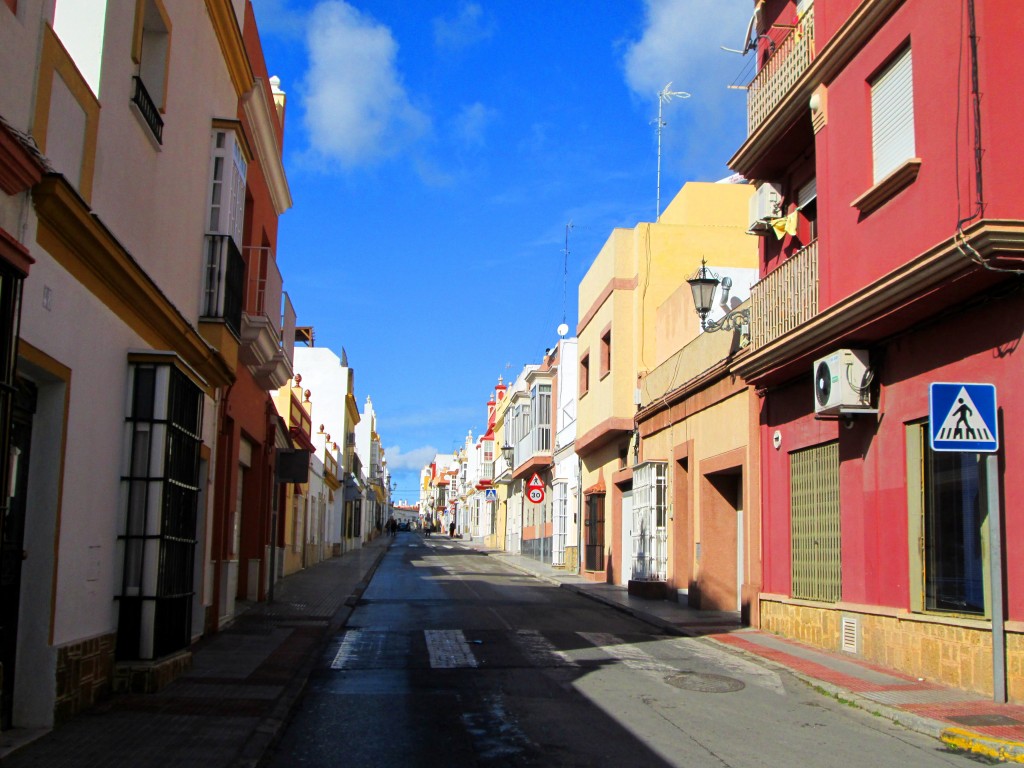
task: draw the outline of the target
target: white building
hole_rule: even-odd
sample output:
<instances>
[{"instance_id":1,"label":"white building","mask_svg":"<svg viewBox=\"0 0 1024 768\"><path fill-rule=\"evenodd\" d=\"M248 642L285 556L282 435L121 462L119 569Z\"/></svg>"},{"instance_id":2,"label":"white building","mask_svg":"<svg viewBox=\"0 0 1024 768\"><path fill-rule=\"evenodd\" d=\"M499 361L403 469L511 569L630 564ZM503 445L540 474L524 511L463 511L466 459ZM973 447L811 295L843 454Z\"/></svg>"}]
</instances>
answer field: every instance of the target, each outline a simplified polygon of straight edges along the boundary
<instances>
[{"instance_id":1,"label":"white building","mask_svg":"<svg viewBox=\"0 0 1024 768\"><path fill-rule=\"evenodd\" d=\"M325 521L325 541L331 553L340 553L355 546L358 538L354 533L353 521L349 517L353 515L357 478L353 476L351 459L355 454L355 435L360 416L354 393L354 370L348 364L347 354L343 348L340 357L327 347L299 346L295 349L294 367L314 394L316 406L313 443L324 446L337 462L338 480L343 484L338 492L332 495Z\"/></svg>"}]
</instances>

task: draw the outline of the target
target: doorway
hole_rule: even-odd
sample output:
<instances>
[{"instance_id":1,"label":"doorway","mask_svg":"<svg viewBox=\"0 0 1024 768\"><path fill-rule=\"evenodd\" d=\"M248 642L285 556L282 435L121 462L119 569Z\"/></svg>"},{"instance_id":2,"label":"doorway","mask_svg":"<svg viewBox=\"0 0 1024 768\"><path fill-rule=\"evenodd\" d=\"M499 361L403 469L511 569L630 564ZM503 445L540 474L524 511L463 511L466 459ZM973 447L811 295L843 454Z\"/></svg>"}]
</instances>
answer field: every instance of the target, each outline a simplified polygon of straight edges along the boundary
<instances>
[{"instance_id":1,"label":"doorway","mask_svg":"<svg viewBox=\"0 0 1024 768\"><path fill-rule=\"evenodd\" d=\"M0 729L7 731L12 725L19 614L21 598L22 566L24 558L24 542L27 507L27 493L32 423L37 401L37 388L31 382L18 378L16 385L12 416L9 460L11 472L9 489L0 489L5 503L1 506L3 519L0 535L0 662L3 674L2 692L0 696Z\"/></svg>"}]
</instances>

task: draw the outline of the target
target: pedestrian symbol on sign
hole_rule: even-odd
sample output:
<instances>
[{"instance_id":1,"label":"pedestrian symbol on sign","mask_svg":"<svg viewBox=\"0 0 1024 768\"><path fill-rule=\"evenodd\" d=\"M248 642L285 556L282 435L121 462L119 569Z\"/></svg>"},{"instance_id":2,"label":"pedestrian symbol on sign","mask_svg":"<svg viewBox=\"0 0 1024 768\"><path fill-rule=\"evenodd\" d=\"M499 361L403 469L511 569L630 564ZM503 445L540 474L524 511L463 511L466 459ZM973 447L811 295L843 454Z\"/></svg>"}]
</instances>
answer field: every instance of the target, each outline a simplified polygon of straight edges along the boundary
<instances>
[{"instance_id":1,"label":"pedestrian symbol on sign","mask_svg":"<svg viewBox=\"0 0 1024 768\"><path fill-rule=\"evenodd\" d=\"M995 452L998 448L996 402L994 386L985 384L961 384L933 383L930 388L930 428L932 448L938 451L962 451Z\"/></svg>"}]
</instances>

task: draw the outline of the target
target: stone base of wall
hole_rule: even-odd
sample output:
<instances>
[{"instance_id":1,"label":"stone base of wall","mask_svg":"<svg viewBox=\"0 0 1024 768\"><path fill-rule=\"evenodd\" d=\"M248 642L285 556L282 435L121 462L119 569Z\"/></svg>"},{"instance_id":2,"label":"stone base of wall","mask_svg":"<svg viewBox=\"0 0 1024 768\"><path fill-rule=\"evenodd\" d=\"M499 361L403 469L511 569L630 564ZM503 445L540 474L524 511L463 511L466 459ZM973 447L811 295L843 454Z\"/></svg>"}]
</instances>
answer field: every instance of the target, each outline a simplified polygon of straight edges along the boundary
<instances>
[{"instance_id":1,"label":"stone base of wall","mask_svg":"<svg viewBox=\"0 0 1024 768\"><path fill-rule=\"evenodd\" d=\"M117 662L114 667L113 690L118 693L151 694L155 693L192 668L192 651L184 650L167 657L152 661Z\"/></svg>"},{"instance_id":2,"label":"stone base of wall","mask_svg":"<svg viewBox=\"0 0 1024 768\"><path fill-rule=\"evenodd\" d=\"M829 651L842 651L842 618L855 618L857 623L856 641L857 657L901 673L988 696L993 695L993 674L991 632L986 629L964 626L948 622L929 621L927 616L915 614L912 621L900 616L880 615L841 609L785 603L761 599L760 604L761 629ZM1006 635L1006 669L1008 698L1014 703L1024 703L1024 635L1009 631Z\"/></svg>"},{"instance_id":3,"label":"stone base of wall","mask_svg":"<svg viewBox=\"0 0 1024 768\"><path fill-rule=\"evenodd\" d=\"M56 680L56 698L54 714L55 725L60 725L75 715L91 707L110 692L112 688L116 634L113 633L57 648Z\"/></svg>"},{"instance_id":4,"label":"stone base of wall","mask_svg":"<svg viewBox=\"0 0 1024 768\"><path fill-rule=\"evenodd\" d=\"M578 547L574 546L566 546L564 554L564 566L565 570L575 573L578 569L579 565Z\"/></svg>"}]
</instances>

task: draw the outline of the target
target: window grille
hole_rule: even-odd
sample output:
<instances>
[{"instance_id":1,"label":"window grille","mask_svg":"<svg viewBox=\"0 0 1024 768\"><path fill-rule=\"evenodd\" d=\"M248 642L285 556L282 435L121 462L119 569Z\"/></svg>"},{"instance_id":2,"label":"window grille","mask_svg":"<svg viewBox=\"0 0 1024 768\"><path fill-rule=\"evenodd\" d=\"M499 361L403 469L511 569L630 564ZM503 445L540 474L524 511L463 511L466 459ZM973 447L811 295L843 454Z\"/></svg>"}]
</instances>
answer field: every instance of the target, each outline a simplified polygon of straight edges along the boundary
<instances>
[{"instance_id":1,"label":"window grille","mask_svg":"<svg viewBox=\"0 0 1024 768\"><path fill-rule=\"evenodd\" d=\"M568 482L555 482L553 489L554 514L553 527L553 539L552 564L559 566L565 565L565 551L568 527Z\"/></svg>"},{"instance_id":2,"label":"window grille","mask_svg":"<svg viewBox=\"0 0 1024 768\"><path fill-rule=\"evenodd\" d=\"M792 593L794 597L835 603L841 599L841 553L838 443L834 442L790 454L791 549Z\"/></svg>"},{"instance_id":3,"label":"window grille","mask_svg":"<svg viewBox=\"0 0 1024 768\"><path fill-rule=\"evenodd\" d=\"M120 587L117 656L122 659L155 659L186 647L190 641L197 512L199 493L200 455L203 393L187 376L172 364L133 363L130 367L130 411L126 419L126 467L122 479L121 533L118 538L124 560Z\"/></svg>"},{"instance_id":4,"label":"window grille","mask_svg":"<svg viewBox=\"0 0 1024 768\"><path fill-rule=\"evenodd\" d=\"M604 570L604 515L605 495L601 493L587 496L585 525L586 529L585 562L585 570L596 571Z\"/></svg>"},{"instance_id":5,"label":"window grille","mask_svg":"<svg viewBox=\"0 0 1024 768\"><path fill-rule=\"evenodd\" d=\"M667 538L666 511L667 462L645 462L635 467L633 488L632 575L633 580L664 581L667 577Z\"/></svg>"}]
</instances>

